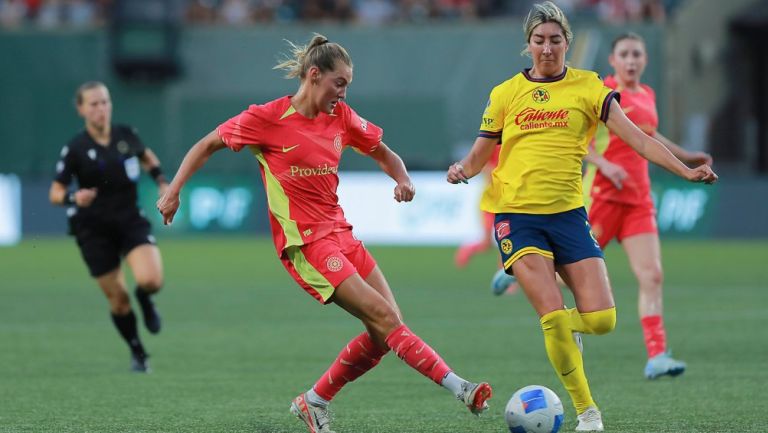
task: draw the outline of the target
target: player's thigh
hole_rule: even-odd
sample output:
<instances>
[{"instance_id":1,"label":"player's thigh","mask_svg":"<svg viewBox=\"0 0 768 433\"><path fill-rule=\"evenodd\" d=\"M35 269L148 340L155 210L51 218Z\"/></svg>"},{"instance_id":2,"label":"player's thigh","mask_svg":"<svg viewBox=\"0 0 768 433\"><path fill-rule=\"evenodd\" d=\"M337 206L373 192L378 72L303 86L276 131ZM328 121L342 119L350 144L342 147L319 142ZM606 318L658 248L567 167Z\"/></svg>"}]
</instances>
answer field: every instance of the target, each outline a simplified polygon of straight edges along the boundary
<instances>
[{"instance_id":1,"label":"player's thigh","mask_svg":"<svg viewBox=\"0 0 768 433\"><path fill-rule=\"evenodd\" d=\"M393 293L383 273L372 256L365 247L361 241L355 238L351 230L339 233L338 232L337 236L342 252L357 270L359 275L372 287L384 297L395 310L398 316L402 320L401 312L397 304Z\"/></svg>"},{"instance_id":2,"label":"player's thigh","mask_svg":"<svg viewBox=\"0 0 768 433\"><path fill-rule=\"evenodd\" d=\"M530 253L522 256L513 262L512 268L519 283L522 287L529 301L540 317L563 307L563 300L561 291L555 279L555 270L553 260L536 253Z\"/></svg>"},{"instance_id":3,"label":"player's thigh","mask_svg":"<svg viewBox=\"0 0 768 433\"><path fill-rule=\"evenodd\" d=\"M375 289L394 309L398 317L402 320L402 314L396 301L393 293L384 275L380 268L376 266L365 279L365 282Z\"/></svg>"},{"instance_id":4,"label":"player's thigh","mask_svg":"<svg viewBox=\"0 0 768 433\"><path fill-rule=\"evenodd\" d=\"M146 289L153 290L159 290L163 284L163 271L161 254L157 245L146 243L137 246L130 250L126 256L125 259L132 271L135 280L138 285Z\"/></svg>"},{"instance_id":5,"label":"player's thigh","mask_svg":"<svg viewBox=\"0 0 768 433\"><path fill-rule=\"evenodd\" d=\"M569 284L570 289L573 293L578 310L583 313L604 310L615 306L604 260L600 257L590 257L574 262L557 266L557 270Z\"/></svg>"},{"instance_id":6,"label":"player's thigh","mask_svg":"<svg viewBox=\"0 0 768 433\"><path fill-rule=\"evenodd\" d=\"M396 309L385 297L370 285L357 274L353 274L345 280L337 287L332 296L331 301L361 321L379 347L386 347L386 337L403 323Z\"/></svg>"}]
</instances>

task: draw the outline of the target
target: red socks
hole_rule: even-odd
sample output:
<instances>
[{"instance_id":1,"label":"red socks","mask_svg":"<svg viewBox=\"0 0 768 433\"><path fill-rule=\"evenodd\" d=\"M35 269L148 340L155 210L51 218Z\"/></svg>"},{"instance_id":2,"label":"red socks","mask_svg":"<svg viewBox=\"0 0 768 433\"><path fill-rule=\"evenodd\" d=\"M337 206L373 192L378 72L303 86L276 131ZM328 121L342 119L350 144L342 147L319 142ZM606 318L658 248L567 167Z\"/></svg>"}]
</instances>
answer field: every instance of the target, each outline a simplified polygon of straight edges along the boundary
<instances>
[{"instance_id":1,"label":"red socks","mask_svg":"<svg viewBox=\"0 0 768 433\"><path fill-rule=\"evenodd\" d=\"M644 339L649 359L666 351L666 336L662 315L654 315L641 318L641 323L643 331Z\"/></svg>"},{"instance_id":2,"label":"red socks","mask_svg":"<svg viewBox=\"0 0 768 433\"><path fill-rule=\"evenodd\" d=\"M377 365L381 359L388 351L380 348L374 344L367 332L363 332L352 340L343 348L338 357L313 387L316 393L322 398L329 401L349 382L353 381Z\"/></svg>"},{"instance_id":3,"label":"red socks","mask_svg":"<svg viewBox=\"0 0 768 433\"><path fill-rule=\"evenodd\" d=\"M398 357L404 361L410 366L439 385L447 373L452 371L436 352L419 337L413 333L407 326L403 324L392 332L386 339L387 345L396 353Z\"/></svg>"}]
</instances>

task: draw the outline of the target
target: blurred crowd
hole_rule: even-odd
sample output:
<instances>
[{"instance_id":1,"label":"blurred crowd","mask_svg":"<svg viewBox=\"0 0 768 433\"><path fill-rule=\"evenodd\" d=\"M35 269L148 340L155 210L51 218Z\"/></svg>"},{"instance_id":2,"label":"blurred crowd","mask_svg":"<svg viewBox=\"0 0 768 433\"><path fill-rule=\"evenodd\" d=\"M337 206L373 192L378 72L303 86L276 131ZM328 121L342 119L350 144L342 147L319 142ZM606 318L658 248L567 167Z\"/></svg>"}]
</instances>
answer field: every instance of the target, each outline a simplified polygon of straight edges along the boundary
<instances>
[{"instance_id":1,"label":"blurred crowd","mask_svg":"<svg viewBox=\"0 0 768 433\"><path fill-rule=\"evenodd\" d=\"M266 23L303 22L326 22L367 25L371 26L404 23L420 23L428 21L470 21L524 15L537 0L157 0L162 1L175 1L187 24L201 24L250 25ZM0 28L34 27L51 28L99 26L107 23L111 6L116 0L0 0ZM554 0L569 16L596 18L604 22L615 24L631 22L663 22L670 11L680 0Z\"/></svg>"}]
</instances>

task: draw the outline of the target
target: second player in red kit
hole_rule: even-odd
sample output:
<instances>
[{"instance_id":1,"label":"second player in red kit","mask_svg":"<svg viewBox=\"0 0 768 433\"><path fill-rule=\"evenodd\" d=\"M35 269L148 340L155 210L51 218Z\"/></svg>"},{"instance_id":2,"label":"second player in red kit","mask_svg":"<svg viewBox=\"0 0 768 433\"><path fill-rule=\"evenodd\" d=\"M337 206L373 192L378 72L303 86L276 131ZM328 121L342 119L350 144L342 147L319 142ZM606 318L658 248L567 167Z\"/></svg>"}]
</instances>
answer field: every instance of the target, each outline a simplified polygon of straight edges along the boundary
<instances>
[{"instance_id":1,"label":"second player in red kit","mask_svg":"<svg viewBox=\"0 0 768 433\"><path fill-rule=\"evenodd\" d=\"M584 189L588 196L589 218L595 236L602 249L615 237L626 252L639 284L638 308L648 356L644 374L649 380L665 375L675 376L684 373L686 364L671 357L666 344L666 334L662 313L662 278L661 257L654 205L651 196L648 162L618 136L603 129L586 159L590 163L584 181ZM659 134L655 92L652 88L640 82L647 60L644 41L639 36L631 33L620 36L614 40L609 60L616 74L605 79L605 84L621 93L620 105L627 117L644 132L660 141L680 160L690 165L712 164L712 158L707 153L687 151Z\"/></svg>"}]
</instances>

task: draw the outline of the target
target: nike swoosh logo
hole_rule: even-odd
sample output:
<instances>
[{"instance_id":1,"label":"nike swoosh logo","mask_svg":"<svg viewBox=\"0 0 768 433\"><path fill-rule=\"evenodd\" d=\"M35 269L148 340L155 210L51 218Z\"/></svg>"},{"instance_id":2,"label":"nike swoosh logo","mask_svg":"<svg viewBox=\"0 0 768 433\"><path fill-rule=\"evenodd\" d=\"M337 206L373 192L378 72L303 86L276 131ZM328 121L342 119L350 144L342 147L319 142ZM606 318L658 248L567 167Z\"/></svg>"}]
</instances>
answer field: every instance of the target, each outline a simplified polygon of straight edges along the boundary
<instances>
[{"instance_id":1,"label":"nike swoosh logo","mask_svg":"<svg viewBox=\"0 0 768 433\"><path fill-rule=\"evenodd\" d=\"M287 147L283 146L282 149L283 153L285 153L291 151L301 145L298 144L290 147Z\"/></svg>"},{"instance_id":2,"label":"nike swoosh logo","mask_svg":"<svg viewBox=\"0 0 768 433\"><path fill-rule=\"evenodd\" d=\"M566 376L570 374L577 369L576 368L575 366L574 368L570 370L567 372L562 373L561 372L562 376Z\"/></svg>"}]
</instances>

